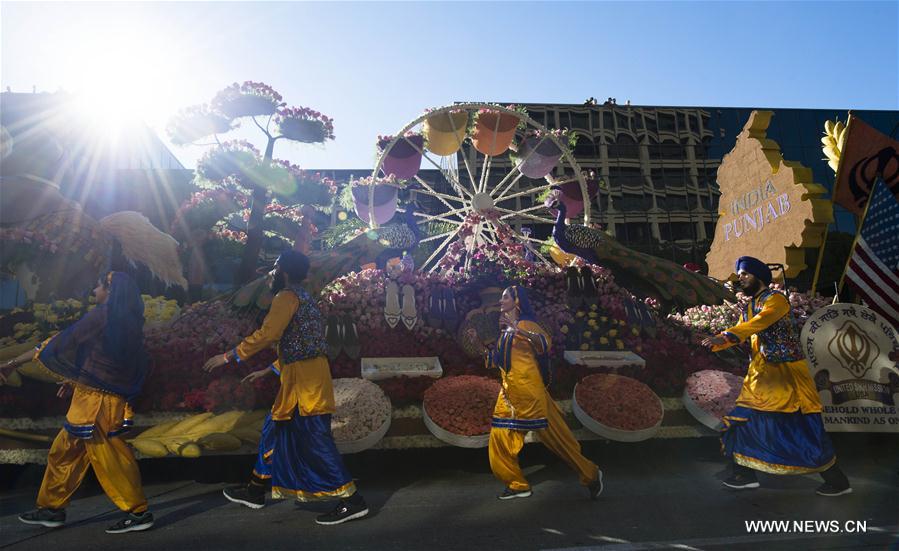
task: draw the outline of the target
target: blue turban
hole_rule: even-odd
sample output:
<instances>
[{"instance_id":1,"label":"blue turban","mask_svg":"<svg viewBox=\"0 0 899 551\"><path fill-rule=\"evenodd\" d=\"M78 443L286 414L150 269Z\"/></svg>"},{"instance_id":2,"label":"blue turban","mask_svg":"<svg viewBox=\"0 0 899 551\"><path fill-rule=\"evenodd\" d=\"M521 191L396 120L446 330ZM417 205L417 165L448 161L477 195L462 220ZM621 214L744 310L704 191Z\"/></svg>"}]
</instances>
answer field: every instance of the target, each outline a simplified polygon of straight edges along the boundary
<instances>
[{"instance_id":1,"label":"blue turban","mask_svg":"<svg viewBox=\"0 0 899 551\"><path fill-rule=\"evenodd\" d=\"M735 269L737 273L741 270L753 275L762 281L766 285L770 285L772 281L772 275L771 271L765 263L753 257L743 256L736 260Z\"/></svg>"},{"instance_id":2,"label":"blue turban","mask_svg":"<svg viewBox=\"0 0 899 551\"><path fill-rule=\"evenodd\" d=\"M285 250L278 258L276 262L281 268L283 272L287 273L290 278L292 284L296 284L304 280L307 276L310 265L309 258L300 252L293 250Z\"/></svg>"}]
</instances>

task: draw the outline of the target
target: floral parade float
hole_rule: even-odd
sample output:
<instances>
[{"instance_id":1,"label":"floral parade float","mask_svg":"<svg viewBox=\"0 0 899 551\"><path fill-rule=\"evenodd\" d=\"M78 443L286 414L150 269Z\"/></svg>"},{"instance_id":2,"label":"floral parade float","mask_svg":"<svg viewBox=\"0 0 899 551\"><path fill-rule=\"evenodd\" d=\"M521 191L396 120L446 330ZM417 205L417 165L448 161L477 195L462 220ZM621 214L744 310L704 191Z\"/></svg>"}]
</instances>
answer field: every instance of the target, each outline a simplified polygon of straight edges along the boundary
<instances>
[{"instance_id":1,"label":"floral parade float","mask_svg":"<svg viewBox=\"0 0 899 551\"><path fill-rule=\"evenodd\" d=\"M591 200L600 183L576 166L565 134L540 126L519 109L486 104L463 104L431 110L379 144L379 157L372 177L351 182L349 189L361 227L334 248L308 251L312 266L305 286L316 295L327 325L328 352L339 406L331 427L345 453L368 448L470 445L484 440L499 385L497 374L485 371L478 343L468 341L466 327L474 327L481 342L494 341L498 333L498 292L512 283L528 287L540 323L552 336L551 356L555 375L550 391L574 427L596 423L625 434L623 440L715 434L694 421L682 400L691 374L718 371L740 380L746 363L697 347L698 338L734 322L745 297L733 296L698 275L627 249L590 225ZM146 340L153 366L136 408L141 429L132 442L145 455L197 456L210 453L252 453L264 411L271 404L278 383L274 375L241 385L240 378L271 363L275 354L267 353L209 375L198 368L206 357L231 348L258 326L271 299L262 277L219 299L186 306L173 317L146 324ZM254 216L263 216L258 228L294 245L310 233L306 214L288 191L308 184L306 195L324 201L334 196L334 184L289 164L273 161L247 144L232 142L211 149L198 169L199 177L211 183L181 208L171 231L186 239L197 228L249 245ZM21 388L0 388L0 417L19 419L1 426L50 433L66 406L53 396L53 387L24 376ZM525 160L541 151L542 143L552 142L561 152L557 161L567 178L546 177L515 191ZM301 110L262 114L265 102L254 97L229 113L259 112L249 117L271 117L283 135L287 118L308 121L320 131L311 138L333 135L333 128L318 114ZM235 122L212 105L184 114L193 118L175 130L198 139L205 130L229 128ZM640 362L594 365L566 360L571 349L587 353L630 352ZM438 165L454 192L440 193L416 174L421 162ZM439 215L426 214L402 192L410 189L441 202L449 210ZM0 336L27 345L31 337L14 329L21 312L0 319ZM548 222L556 229L550 244L530 236L521 223ZM820 302L790 292L796 317L806 317ZM264 172L265 205L255 212L258 189L241 180ZM551 202L520 208L517 199L544 192ZM588 428L574 431L580 439L600 437ZM571 224L567 209L584 219L584 227ZM247 92L237 92L280 100L266 91ZM418 159L414 169L399 162L412 156ZM456 140L461 148L443 156ZM49 419L45 422L23 419L23 415ZM636 396L639 408L624 407Z\"/></svg>"}]
</instances>

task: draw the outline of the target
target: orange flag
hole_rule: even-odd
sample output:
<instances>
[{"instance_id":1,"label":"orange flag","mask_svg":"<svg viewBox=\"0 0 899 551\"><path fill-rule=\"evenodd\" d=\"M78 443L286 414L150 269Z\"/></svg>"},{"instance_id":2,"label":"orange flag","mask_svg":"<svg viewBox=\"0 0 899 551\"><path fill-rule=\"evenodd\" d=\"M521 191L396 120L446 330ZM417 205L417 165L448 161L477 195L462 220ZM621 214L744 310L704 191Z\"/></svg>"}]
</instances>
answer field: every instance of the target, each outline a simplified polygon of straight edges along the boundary
<instances>
[{"instance_id":1,"label":"orange flag","mask_svg":"<svg viewBox=\"0 0 899 551\"><path fill-rule=\"evenodd\" d=\"M848 134L840 156L839 169L835 186L834 202L859 216L863 214L869 195L878 176L882 178L888 189L899 199L899 142L871 127L855 116L851 116L847 130Z\"/></svg>"}]
</instances>

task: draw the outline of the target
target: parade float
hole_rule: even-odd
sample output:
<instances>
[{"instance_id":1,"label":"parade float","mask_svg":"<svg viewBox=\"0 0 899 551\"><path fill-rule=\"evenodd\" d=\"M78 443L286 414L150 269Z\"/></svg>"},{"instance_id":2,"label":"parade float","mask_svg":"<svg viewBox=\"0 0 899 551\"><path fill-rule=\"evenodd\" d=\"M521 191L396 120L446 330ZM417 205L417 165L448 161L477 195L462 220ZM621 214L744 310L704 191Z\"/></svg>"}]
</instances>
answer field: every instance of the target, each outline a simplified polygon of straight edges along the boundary
<instances>
[{"instance_id":1,"label":"parade float","mask_svg":"<svg viewBox=\"0 0 899 551\"><path fill-rule=\"evenodd\" d=\"M715 419L724 413L746 368L745 354L713 354L698 345L699 339L735 324L747 297L735 296L719 282L668 261L631 250L591 223L594 198L602 183L579 167L568 146L574 139L565 131L544 127L513 106L473 103L431 109L377 143L378 158L371 176L347 184L347 210L356 214L356 230L331 249L307 249L312 265L305 287L319 297L338 403L332 426L338 446L347 454L364 449L486 445L490 416L499 388L499 375L485 370L479 343L470 341L470 327L482 343L498 338L498 297L504 287L515 284L528 287L540 324L552 335L551 358L554 376L550 390L580 440L601 438L632 442L652 437L714 436ZM142 455L195 457L212 453L253 453L266 408L271 404L279 381L274 375L241 385L243 376L267 366L276 357L271 351L209 374L200 369L206 358L234 347L259 325L272 298L262 277L213 299L179 308L149 297L145 332L152 368L136 407L135 447ZM213 149L197 170L215 192L198 192L178 215L183 239L197 226L218 228L217 235L254 245L253 230L298 246L315 232L308 217L284 215L296 211L296 190L305 185L320 203L335 194L334 183L272 159L269 147L264 156L247 144L226 144ZM48 380L20 368L18 385L0 387L0 461L39 462L67 407ZM231 115L270 117L299 141L323 141L334 134L329 118L307 109L285 109L269 89L250 83L219 98L235 112L226 116L210 107L189 112L176 130L184 141L228 129ZM86 305L67 302L31 305L0 318L5 356L50 335L77 318ZM828 300L787 290L799 323ZM417 174L422 163L437 167L452 191L440 191ZM522 221L552 225L549 242L532 237ZM432 215L419 207L423 196L446 208ZM265 186L247 184L261 170L267 175ZM523 208L518 198L542 195ZM262 191L264 207L252 201Z\"/></svg>"}]
</instances>

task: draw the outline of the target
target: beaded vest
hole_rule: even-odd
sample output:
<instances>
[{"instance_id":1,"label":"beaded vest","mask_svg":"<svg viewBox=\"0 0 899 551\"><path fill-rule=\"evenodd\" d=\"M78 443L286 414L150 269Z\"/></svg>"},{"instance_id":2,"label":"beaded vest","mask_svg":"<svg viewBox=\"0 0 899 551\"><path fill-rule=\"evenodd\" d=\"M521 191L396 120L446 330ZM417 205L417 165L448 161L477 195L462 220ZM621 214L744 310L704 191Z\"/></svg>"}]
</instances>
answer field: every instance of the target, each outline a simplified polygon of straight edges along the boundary
<instances>
[{"instance_id":1,"label":"beaded vest","mask_svg":"<svg viewBox=\"0 0 899 551\"><path fill-rule=\"evenodd\" d=\"M759 342L759 350L766 361L773 363L780 363L804 359L799 338L800 332L796 325L791 311L773 324L755 335ZM769 289L750 301L746 311L742 315L743 321L747 321L750 310L751 316L755 316L761 311L766 300L775 294L787 297L783 293Z\"/></svg>"},{"instance_id":2,"label":"beaded vest","mask_svg":"<svg viewBox=\"0 0 899 551\"><path fill-rule=\"evenodd\" d=\"M327 345L323 335L323 323L321 312L308 292L300 287L288 287L290 291L296 294L299 299L299 305L292 319L285 330L279 342L279 358L283 365L302 360L312 359L326 354Z\"/></svg>"}]
</instances>

